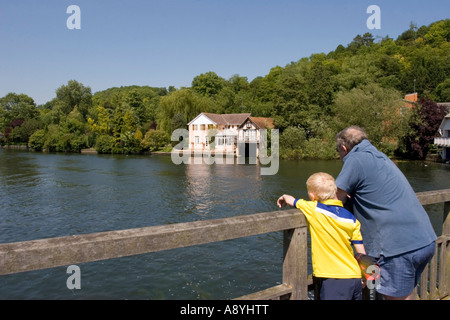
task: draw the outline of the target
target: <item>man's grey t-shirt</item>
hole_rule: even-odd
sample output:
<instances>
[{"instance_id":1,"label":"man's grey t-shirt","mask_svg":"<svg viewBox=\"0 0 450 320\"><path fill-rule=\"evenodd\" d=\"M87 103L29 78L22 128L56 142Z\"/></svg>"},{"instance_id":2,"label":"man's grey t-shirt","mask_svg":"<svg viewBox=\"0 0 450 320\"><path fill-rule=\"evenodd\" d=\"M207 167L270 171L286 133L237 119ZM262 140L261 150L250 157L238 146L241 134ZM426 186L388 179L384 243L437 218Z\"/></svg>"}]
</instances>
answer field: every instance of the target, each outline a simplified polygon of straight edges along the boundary
<instances>
[{"instance_id":1,"label":"man's grey t-shirt","mask_svg":"<svg viewBox=\"0 0 450 320\"><path fill-rule=\"evenodd\" d=\"M368 255L377 257L381 255L388 257L393 256L421 248L436 240L436 235L430 222L428 215L418 200L412 188L406 178L396 165L384 154L380 152L367 140L363 140L350 151L343 159L344 163L342 170L336 180L337 187L347 192L351 197L355 216L360 221L364 244Z\"/></svg>"}]
</instances>

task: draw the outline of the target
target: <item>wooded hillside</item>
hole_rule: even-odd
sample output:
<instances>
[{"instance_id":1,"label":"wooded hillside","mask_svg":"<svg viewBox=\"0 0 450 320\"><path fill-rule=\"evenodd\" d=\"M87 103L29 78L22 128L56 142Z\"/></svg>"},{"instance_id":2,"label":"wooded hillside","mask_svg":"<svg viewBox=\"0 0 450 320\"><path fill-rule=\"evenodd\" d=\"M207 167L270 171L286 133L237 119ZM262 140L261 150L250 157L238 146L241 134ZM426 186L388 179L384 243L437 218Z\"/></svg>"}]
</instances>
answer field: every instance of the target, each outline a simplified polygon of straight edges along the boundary
<instances>
[{"instance_id":1,"label":"wooded hillside","mask_svg":"<svg viewBox=\"0 0 450 320\"><path fill-rule=\"evenodd\" d=\"M315 54L284 66L274 66L268 74L249 81L245 76L235 75L226 80L212 71L196 76L189 88L156 88L144 86L132 86L108 89L93 94L89 86L72 80L57 89L55 98L43 105L36 106L32 98L24 94L10 93L0 99L0 130L3 134L2 144L27 144L37 150L72 152L91 147L105 153L124 153L170 149L170 133L177 128L182 128L200 112L229 113L251 112L255 117L273 117L280 132L280 155L285 158L315 158L328 159L336 157L334 137L337 132L348 125L358 125L365 128L374 144L389 155L397 154L414 158L423 158L427 153L429 141L446 112L434 103L450 101L450 18L417 28L414 24L396 39L388 38L376 39L369 33L358 35L347 45L340 45L332 52ZM404 95L416 91L421 99L413 108L405 108Z\"/></svg>"}]
</instances>

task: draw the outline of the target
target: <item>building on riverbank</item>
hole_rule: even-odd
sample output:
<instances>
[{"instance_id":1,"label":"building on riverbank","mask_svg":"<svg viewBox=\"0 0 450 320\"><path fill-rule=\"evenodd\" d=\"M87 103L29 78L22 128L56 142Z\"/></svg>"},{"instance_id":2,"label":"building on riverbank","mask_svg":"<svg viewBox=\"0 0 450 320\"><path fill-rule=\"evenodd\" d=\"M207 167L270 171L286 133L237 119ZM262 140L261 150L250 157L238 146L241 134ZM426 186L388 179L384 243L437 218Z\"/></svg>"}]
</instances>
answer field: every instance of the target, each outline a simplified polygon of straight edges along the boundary
<instances>
[{"instance_id":1,"label":"building on riverbank","mask_svg":"<svg viewBox=\"0 0 450 320\"><path fill-rule=\"evenodd\" d=\"M441 136L442 137L437 137L434 139L434 143L436 147L441 147L442 149L441 154L441 158L446 161L450 161L450 113L448 113L444 118L439 128L439 132Z\"/></svg>"},{"instance_id":2,"label":"building on riverbank","mask_svg":"<svg viewBox=\"0 0 450 320\"><path fill-rule=\"evenodd\" d=\"M252 117L251 113L229 114L201 113L188 123L189 133L189 150L192 152L202 152L206 150L228 154L232 153L237 156L259 156L260 145L261 141L261 130L270 130L274 128L274 122L272 118Z\"/></svg>"}]
</instances>

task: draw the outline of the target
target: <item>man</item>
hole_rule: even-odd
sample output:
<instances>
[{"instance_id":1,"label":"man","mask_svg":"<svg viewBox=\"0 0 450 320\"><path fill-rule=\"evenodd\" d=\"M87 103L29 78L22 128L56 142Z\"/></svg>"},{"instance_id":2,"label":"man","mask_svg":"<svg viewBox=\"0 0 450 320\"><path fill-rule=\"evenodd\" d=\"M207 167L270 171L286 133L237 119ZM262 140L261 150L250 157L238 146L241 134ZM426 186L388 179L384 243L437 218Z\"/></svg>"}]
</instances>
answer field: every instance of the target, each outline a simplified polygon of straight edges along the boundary
<instances>
[{"instance_id":1,"label":"man","mask_svg":"<svg viewBox=\"0 0 450 320\"><path fill-rule=\"evenodd\" d=\"M427 214L418 200L412 188L404 175L398 168L386 155L379 151L369 142L367 134L359 127L353 126L345 129L336 135L337 150L344 163L342 170L336 180L336 184L338 188L338 198L344 202L349 199L352 203L355 216L360 221L367 254L376 258L380 267L381 278L377 291L384 295L385 299L399 299L406 300L412 298L412 293L424 268L434 255L436 235L433 229Z\"/></svg>"}]
</instances>

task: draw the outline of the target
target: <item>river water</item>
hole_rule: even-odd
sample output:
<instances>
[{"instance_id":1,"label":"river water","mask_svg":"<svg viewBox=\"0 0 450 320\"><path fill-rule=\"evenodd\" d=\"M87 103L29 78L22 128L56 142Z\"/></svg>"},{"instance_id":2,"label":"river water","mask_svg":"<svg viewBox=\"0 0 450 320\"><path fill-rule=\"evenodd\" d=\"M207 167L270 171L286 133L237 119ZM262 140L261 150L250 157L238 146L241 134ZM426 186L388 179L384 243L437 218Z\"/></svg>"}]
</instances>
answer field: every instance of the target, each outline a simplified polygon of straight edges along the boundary
<instances>
[{"instance_id":1,"label":"river water","mask_svg":"<svg viewBox=\"0 0 450 320\"><path fill-rule=\"evenodd\" d=\"M313 172L324 171L337 176L342 166L341 161L281 161L277 175L260 175L260 166L251 164L174 164L170 156L160 155L143 156L60 154L38 153L1 149L0 154L0 243L4 243L37 239L220 218L277 210L276 199L284 192L299 197L306 197L305 181ZM10 275L0 276L0 299L230 299L280 284L282 275L282 233L278 232L235 240L136 256L79 264L81 277L81 289L68 289L66 282L69 276L67 266ZM450 165L418 162L398 162L416 192L450 188ZM426 206L437 235L441 234L442 205Z\"/></svg>"}]
</instances>

